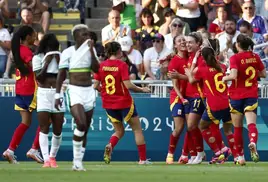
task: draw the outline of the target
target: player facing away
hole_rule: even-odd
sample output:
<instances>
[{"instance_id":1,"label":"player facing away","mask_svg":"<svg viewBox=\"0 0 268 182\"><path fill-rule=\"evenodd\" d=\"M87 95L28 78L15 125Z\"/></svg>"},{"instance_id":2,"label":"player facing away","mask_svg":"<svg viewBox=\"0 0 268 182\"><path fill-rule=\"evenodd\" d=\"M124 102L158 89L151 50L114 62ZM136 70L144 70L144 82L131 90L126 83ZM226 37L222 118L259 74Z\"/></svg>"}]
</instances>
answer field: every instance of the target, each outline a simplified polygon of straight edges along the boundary
<instances>
[{"instance_id":1,"label":"player facing away","mask_svg":"<svg viewBox=\"0 0 268 182\"><path fill-rule=\"evenodd\" d=\"M19 111L22 119L21 123L19 125L14 132L13 136L8 149L3 153L3 158L14 164L17 163L16 156L13 154L19 145L25 133L28 129L31 124L32 120L32 112L36 107L36 83L33 71L32 70L32 62L33 54L30 47L34 45L34 41L36 40L36 33L31 27L27 26L22 26L14 35L11 44L11 48L14 58L16 69L16 77L15 90L16 94L15 99L15 110ZM32 148L27 152L26 156L35 160L39 163L43 163L43 160L38 151L39 147L39 134L40 128L38 127Z\"/></svg>"},{"instance_id":2,"label":"player facing away","mask_svg":"<svg viewBox=\"0 0 268 182\"><path fill-rule=\"evenodd\" d=\"M245 115L248 129L248 134L250 141L248 146L250 151L252 160L255 162L259 162L259 156L256 148L258 137L258 131L256 127L257 114L258 100L258 77L265 78L266 76L266 71L262 62L259 56L252 52L254 44L252 40L248 37L244 35L240 34L237 38L236 45L237 51L238 49L238 54L233 55L230 59L230 75L223 77L223 81L232 81L229 91L231 110L231 115L234 127L234 134L235 144L239 156L236 164L245 165L244 151L243 140L243 119Z\"/></svg>"},{"instance_id":3,"label":"player facing away","mask_svg":"<svg viewBox=\"0 0 268 182\"><path fill-rule=\"evenodd\" d=\"M113 125L115 132L111 137L109 143L105 146L104 159L105 163L109 164L111 159L112 150L123 136L125 131L124 128L123 121L128 122L134 134L136 143L138 148L139 157L140 159L139 164L147 164L151 163L146 159L146 146L141 126L135 104L133 99L130 94L128 88L136 92L140 92L149 93L150 91L147 87L142 88L138 87L130 82L129 78L128 67L126 63L121 60L122 56L122 52L120 44L116 42L110 42L105 45L105 52L108 59L100 64L99 72L95 76L96 82L94 87L101 91L101 95L103 104L103 108L106 110L108 117L111 121Z\"/></svg>"},{"instance_id":4,"label":"player facing away","mask_svg":"<svg viewBox=\"0 0 268 182\"><path fill-rule=\"evenodd\" d=\"M56 168L58 167L55 159L61 143L62 139L62 135L61 135L65 109L64 102L61 104L63 104L59 112L54 106L54 96L56 93L56 82L58 70L58 65L60 60L59 43L55 35L53 34L46 34L41 40L38 48L37 53L33 58L32 65L33 63L33 70L35 73L36 79L38 83L37 96L37 113L40 127L40 131L39 140L41 150L44 161L43 168L50 168L48 167ZM49 142L48 138L49 128L52 123L53 131L51 143L51 149L49 154ZM63 98L63 94L59 95Z\"/></svg>"},{"instance_id":5,"label":"player facing away","mask_svg":"<svg viewBox=\"0 0 268 182\"><path fill-rule=\"evenodd\" d=\"M232 122L230 113L228 93L227 85L222 81L223 76L225 76L226 69L225 65L219 63L216 58L216 55L219 49L219 44L217 40L208 39L209 47L204 47L201 52L205 62L204 66L196 67L192 72L190 69L186 69L185 72L188 77L189 82L192 83L196 82L197 80L201 80L204 84L204 93L206 96L206 109L203 114L200 122L199 127L202 133L202 136L214 153L210 164L219 163L223 163L228 158L230 154L230 150L226 147L221 150L222 137L217 137L213 131L215 128L210 127L215 122L218 126L221 119L223 122L223 126L224 132L227 137L229 145L235 158L236 154L234 147L234 140L232 130Z\"/></svg>"},{"instance_id":6,"label":"player facing away","mask_svg":"<svg viewBox=\"0 0 268 182\"><path fill-rule=\"evenodd\" d=\"M175 153L177 143L182 132L184 127L185 121L184 104L188 104L188 100L184 99L185 95L185 90L187 82L185 80L181 80L176 78L172 80L173 88L170 93L170 109L174 122L174 129L170 136L169 146L168 153L166 159L166 164L173 164L174 160L174 151ZM172 71L176 71L180 74L184 74L184 67L187 63L187 54L186 41L184 36L180 35L179 36L175 36L173 41L174 43L174 47L176 55L173 57L168 66L168 70L172 72ZM187 160L185 163L189 162Z\"/></svg>"},{"instance_id":7,"label":"player facing away","mask_svg":"<svg viewBox=\"0 0 268 182\"><path fill-rule=\"evenodd\" d=\"M67 77L67 70L69 73L69 83L68 87L66 91L67 95L67 103L73 117L76 123L76 127L74 131L73 140L73 165L72 169L75 171L85 171L82 162L85 151L87 140L87 133L90 126L94 108L95 106L96 94L95 90L92 85L92 81L91 72L98 72L99 68L99 64L95 56L93 45L93 41L90 38L90 33L86 25L79 24L75 26L72 30L72 34L75 41L75 45L68 48L63 51L60 58L59 69L56 84L55 104L55 108L60 111L60 106L62 105L61 94L60 96L61 89L63 82Z\"/></svg>"}]
</instances>

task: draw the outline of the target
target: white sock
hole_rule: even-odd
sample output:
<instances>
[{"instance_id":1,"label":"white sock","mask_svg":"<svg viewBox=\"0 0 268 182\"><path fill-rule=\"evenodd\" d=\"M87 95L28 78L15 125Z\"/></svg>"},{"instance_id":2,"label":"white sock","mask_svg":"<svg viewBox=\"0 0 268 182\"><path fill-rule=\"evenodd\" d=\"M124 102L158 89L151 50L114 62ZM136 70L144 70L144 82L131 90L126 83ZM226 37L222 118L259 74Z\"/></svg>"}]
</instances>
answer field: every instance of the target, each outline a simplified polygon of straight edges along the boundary
<instances>
[{"instance_id":1,"label":"white sock","mask_svg":"<svg viewBox=\"0 0 268 182\"><path fill-rule=\"evenodd\" d=\"M58 136L54 134L53 134L51 142L51 144L50 157L55 158L57 156L58 150L59 150L62 139L62 134L61 134Z\"/></svg>"},{"instance_id":2,"label":"white sock","mask_svg":"<svg viewBox=\"0 0 268 182\"><path fill-rule=\"evenodd\" d=\"M73 154L74 162L79 161L77 162L81 162L83 157L82 150L82 145L83 141L74 141L73 139Z\"/></svg>"},{"instance_id":3,"label":"white sock","mask_svg":"<svg viewBox=\"0 0 268 182\"><path fill-rule=\"evenodd\" d=\"M48 138L48 134L43 134L45 133L40 132L39 137L39 142L41 151L44 161L48 161L49 159L49 153Z\"/></svg>"},{"instance_id":4,"label":"white sock","mask_svg":"<svg viewBox=\"0 0 268 182\"><path fill-rule=\"evenodd\" d=\"M83 159L85 154L86 148L84 147L83 146L81 150L82 156L82 161Z\"/></svg>"}]
</instances>

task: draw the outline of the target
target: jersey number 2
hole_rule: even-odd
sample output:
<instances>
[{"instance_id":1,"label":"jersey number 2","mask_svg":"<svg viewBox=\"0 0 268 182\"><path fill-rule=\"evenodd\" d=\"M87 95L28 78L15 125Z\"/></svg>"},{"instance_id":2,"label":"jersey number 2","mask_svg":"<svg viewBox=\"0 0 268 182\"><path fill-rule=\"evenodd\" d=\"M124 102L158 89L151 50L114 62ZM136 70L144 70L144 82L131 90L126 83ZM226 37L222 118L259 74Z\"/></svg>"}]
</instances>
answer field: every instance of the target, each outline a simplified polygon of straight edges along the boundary
<instances>
[{"instance_id":1,"label":"jersey number 2","mask_svg":"<svg viewBox=\"0 0 268 182\"><path fill-rule=\"evenodd\" d=\"M106 92L106 93L110 95L114 94L116 90L115 85L115 78L111 75L110 74L105 77Z\"/></svg>"},{"instance_id":2,"label":"jersey number 2","mask_svg":"<svg viewBox=\"0 0 268 182\"><path fill-rule=\"evenodd\" d=\"M254 79L256 75L256 71L254 67L250 66L245 70L246 75L247 75L250 77L246 79L245 82L245 87L250 87L254 84L250 81Z\"/></svg>"}]
</instances>

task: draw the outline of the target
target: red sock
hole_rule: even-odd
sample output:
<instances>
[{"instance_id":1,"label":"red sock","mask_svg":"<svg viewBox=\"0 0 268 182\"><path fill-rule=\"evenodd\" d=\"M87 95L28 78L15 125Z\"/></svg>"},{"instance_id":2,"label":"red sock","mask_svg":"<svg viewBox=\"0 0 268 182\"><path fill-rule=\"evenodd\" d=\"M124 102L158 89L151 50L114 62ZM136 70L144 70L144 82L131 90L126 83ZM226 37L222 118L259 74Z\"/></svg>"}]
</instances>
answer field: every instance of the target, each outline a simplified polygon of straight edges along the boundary
<instances>
[{"instance_id":1,"label":"red sock","mask_svg":"<svg viewBox=\"0 0 268 182\"><path fill-rule=\"evenodd\" d=\"M182 151L182 155L187 156L189 155L189 150L188 141L189 135L188 137L188 132L186 132L184 139L183 150Z\"/></svg>"},{"instance_id":2,"label":"red sock","mask_svg":"<svg viewBox=\"0 0 268 182\"><path fill-rule=\"evenodd\" d=\"M146 144L144 144L136 146L138 147L138 151L139 155L141 161L145 161L146 159Z\"/></svg>"},{"instance_id":3,"label":"red sock","mask_svg":"<svg viewBox=\"0 0 268 182\"><path fill-rule=\"evenodd\" d=\"M219 152L220 152L220 150L216 141L215 135L214 137L211 131L211 129L207 129L203 131L202 134L203 137L206 142L215 154Z\"/></svg>"},{"instance_id":4,"label":"red sock","mask_svg":"<svg viewBox=\"0 0 268 182\"><path fill-rule=\"evenodd\" d=\"M235 135L231 134L227 136L228 144L231 150L233 157L237 157L237 152L235 148L234 137L234 136Z\"/></svg>"},{"instance_id":5,"label":"red sock","mask_svg":"<svg viewBox=\"0 0 268 182\"><path fill-rule=\"evenodd\" d=\"M256 144L257 144L258 136L258 131L256 127L256 124L254 123L252 123L248 125L248 134L250 142L252 142Z\"/></svg>"},{"instance_id":6,"label":"red sock","mask_svg":"<svg viewBox=\"0 0 268 182\"><path fill-rule=\"evenodd\" d=\"M15 151L18 146L20 143L25 133L29 127L29 126L26 125L22 123L20 123L20 124L16 129L14 132L12 139L10 143L9 148L10 150Z\"/></svg>"},{"instance_id":7,"label":"red sock","mask_svg":"<svg viewBox=\"0 0 268 182\"><path fill-rule=\"evenodd\" d=\"M203 142L203 138L201 132L199 128L195 128L194 130L190 131L191 135L192 139L193 137L194 144L196 148L197 152L203 152L204 150Z\"/></svg>"},{"instance_id":8,"label":"red sock","mask_svg":"<svg viewBox=\"0 0 268 182\"><path fill-rule=\"evenodd\" d=\"M32 145L32 149L38 150L40 147L39 142L39 138L40 128L39 125L36 131L36 135L34 141Z\"/></svg>"},{"instance_id":9,"label":"red sock","mask_svg":"<svg viewBox=\"0 0 268 182\"><path fill-rule=\"evenodd\" d=\"M109 143L111 143L113 149L115 147L119 140L119 138L118 137L113 135L114 136L111 136Z\"/></svg>"},{"instance_id":10,"label":"red sock","mask_svg":"<svg viewBox=\"0 0 268 182\"><path fill-rule=\"evenodd\" d=\"M243 127L234 127L234 138L236 149L238 155L241 156L244 154L243 149Z\"/></svg>"},{"instance_id":11,"label":"red sock","mask_svg":"<svg viewBox=\"0 0 268 182\"><path fill-rule=\"evenodd\" d=\"M176 147L179 137L174 137L172 133L170 136L169 151L170 154L174 154Z\"/></svg>"},{"instance_id":12,"label":"red sock","mask_svg":"<svg viewBox=\"0 0 268 182\"><path fill-rule=\"evenodd\" d=\"M219 128L219 124L215 124L213 121L210 126L211 130L213 136L215 137L216 141L217 144L219 149L221 149L225 147L225 145L223 141L221 133Z\"/></svg>"},{"instance_id":13,"label":"red sock","mask_svg":"<svg viewBox=\"0 0 268 182\"><path fill-rule=\"evenodd\" d=\"M192 136L191 132L188 132L187 139L188 137L188 149L191 156L197 156L197 153L195 144L194 141L193 143L194 139Z\"/></svg>"}]
</instances>

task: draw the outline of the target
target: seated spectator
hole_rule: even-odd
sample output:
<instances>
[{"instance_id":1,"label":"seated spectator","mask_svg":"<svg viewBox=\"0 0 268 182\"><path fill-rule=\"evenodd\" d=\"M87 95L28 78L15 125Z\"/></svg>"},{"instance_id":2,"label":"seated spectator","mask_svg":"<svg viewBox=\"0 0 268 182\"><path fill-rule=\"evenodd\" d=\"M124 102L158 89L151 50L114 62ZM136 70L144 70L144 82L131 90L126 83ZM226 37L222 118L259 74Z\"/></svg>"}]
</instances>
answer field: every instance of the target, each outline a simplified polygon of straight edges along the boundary
<instances>
[{"instance_id":1,"label":"seated spectator","mask_svg":"<svg viewBox=\"0 0 268 182\"><path fill-rule=\"evenodd\" d=\"M169 7L170 3L169 5L170 0L141 0L142 2L142 7L145 8L149 8L152 13L153 11L154 17L154 24L158 26L161 26L164 22L163 10L168 7Z\"/></svg>"},{"instance_id":2,"label":"seated spectator","mask_svg":"<svg viewBox=\"0 0 268 182\"><path fill-rule=\"evenodd\" d=\"M164 36L158 33L154 35L153 40L153 47L147 49L144 53L144 66L146 74L145 76L145 80L159 80L161 75L160 70L160 60L162 61L169 57L173 52L172 50L168 49L165 45L165 40Z\"/></svg>"},{"instance_id":3,"label":"seated spectator","mask_svg":"<svg viewBox=\"0 0 268 182\"><path fill-rule=\"evenodd\" d=\"M174 11L170 8L166 8L165 10L164 8L163 14L165 18L165 23L161 25L159 29L159 33L163 35L166 35L170 33L169 26L172 20L175 16L175 15Z\"/></svg>"},{"instance_id":4,"label":"seated spectator","mask_svg":"<svg viewBox=\"0 0 268 182\"><path fill-rule=\"evenodd\" d=\"M78 8L79 6L80 0L64 0L65 8L66 8L68 13L72 12L76 12L76 13L80 12Z\"/></svg>"},{"instance_id":5,"label":"seated spectator","mask_svg":"<svg viewBox=\"0 0 268 182\"><path fill-rule=\"evenodd\" d=\"M255 45L261 44L265 42L265 41L262 35L257 33L254 33L252 29L252 27L250 23L246 21L243 21L240 25L239 29L240 33L248 35L253 41ZM266 48L262 48L254 49L254 52L260 56L262 60L263 59L266 57L265 52L267 52L268 48L268 47L264 47Z\"/></svg>"},{"instance_id":6,"label":"seated spectator","mask_svg":"<svg viewBox=\"0 0 268 182\"><path fill-rule=\"evenodd\" d=\"M168 34L164 36L165 40L165 44L168 49L173 50L173 40L175 36L182 35L183 33L183 28L185 25L185 23L178 18L174 18L171 23L169 27L171 33Z\"/></svg>"},{"instance_id":7,"label":"seated spectator","mask_svg":"<svg viewBox=\"0 0 268 182\"><path fill-rule=\"evenodd\" d=\"M135 4L134 0L113 0L113 8L111 8L120 12L121 22L119 23L130 26L131 30L135 30L137 28L136 17L136 13L134 5Z\"/></svg>"},{"instance_id":8,"label":"seated spectator","mask_svg":"<svg viewBox=\"0 0 268 182\"><path fill-rule=\"evenodd\" d=\"M194 0L172 0L171 3L171 8L174 10L176 10L176 15L183 21L189 24L191 32L196 31L200 26L200 18L201 14L198 1Z\"/></svg>"},{"instance_id":9,"label":"seated spectator","mask_svg":"<svg viewBox=\"0 0 268 182\"><path fill-rule=\"evenodd\" d=\"M122 60L126 62L128 66L129 70L128 69L129 73L129 79L132 80L140 80L140 78L139 73L137 68L129 59L126 53L124 52L123 51L123 56Z\"/></svg>"},{"instance_id":10,"label":"seated spectator","mask_svg":"<svg viewBox=\"0 0 268 182\"><path fill-rule=\"evenodd\" d=\"M102 42L103 46L109 42L116 41L120 40L118 39L124 36L130 36L131 38L131 30L129 26L127 25L120 24L120 13L116 10L111 10L109 13L108 17L109 25L105 26L102 30L101 36L102 38Z\"/></svg>"},{"instance_id":11,"label":"seated spectator","mask_svg":"<svg viewBox=\"0 0 268 182\"><path fill-rule=\"evenodd\" d=\"M255 14L255 5L254 1L245 1L242 5L242 12L243 10L242 18L238 21L237 26L237 30L239 30L240 25L243 21L247 21L248 22L252 25L254 34L255 33L258 33L263 35L267 34L268 29L267 22L263 17L256 15Z\"/></svg>"},{"instance_id":12,"label":"seated spectator","mask_svg":"<svg viewBox=\"0 0 268 182\"><path fill-rule=\"evenodd\" d=\"M36 23L40 23L42 27L44 32L46 33L48 31L50 23L50 15L48 11L48 0L21 0L21 9L26 8L32 9L33 17L33 22Z\"/></svg>"},{"instance_id":13,"label":"seated spectator","mask_svg":"<svg viewBox=\"0 0 268 182\"><path fill-rule=\"evenodd\" d=\"M232 14L232 5L233 1L231 0L205 0L205 1L208 5L209 10L208 15L208 21L209 25L216 17L217 19L217 13L219 7L224 8L228 16L228 18L230 18Z\"/></svg>"},{"instance_id":14,"label":"seated spectator","mask_svg":"<svg viewBox=\"0 0 268 182\"><path fill-rule=\"evenodd\" d=\"M0 14L0 78L2 78L2 76L6 69L7 58L7 54L8 54L11 48L11 37L7 29L5 28L4 27L4 20L2 16Z\"/></svg>"},{"instance_id":15,"label":"seated spectator","mask_svg":"<svg viewBox=\"0 0 268 182\"><path fill-rule=\"evenodd\" d=\"M141 28L136 29L136 36L135 34L136 45L137 49L141 51L142 54L148 48L152 47L152 39L157 32L158 34L159 28L159 27L154 25L154 18L152 13L149 8L144 8L141 13L140 16L140 24Z\"/></svg>"},{"instance_id":16,"label":"seated spectator","mask_svg":"<svg viewBox=\"0 0 268 182\"><path fill-rule=\"evenodd\" d=\"M137 68L140 73L142 70L142 58L143 60L141 53L137 50L133 48L133 42L131 38L132 37L126 36L122 38L119 40L119 44L120 43L123 53L124 51L127 56L129 60L132 64L136 65Z\"/></svg>"},{"instance_id":17,"label":"seated spectator","mask_svg":"<svg viewBox=\"0 0 268 182\"><path fill-rule=\"evenodd\" d=\"M210 37L214 39L217 34L223 32L224 30L224 25L227 18L227 12L226 8L222 7L218 7L216 12L217 16L216 16L217 18L211 23L209 27L209 31L211 35L212 36Z\"/></svg>"},{"instance_id":18,"label":"seated spectator","mask_svg":"<svg viewBox=\"0 0 268 182\"><path fill-rule=\"evenodd\" d=\"M0 11L1 15L5 18L9 18L10 14L8 3L8 0L0 0Z\"/></svg>"},{"instance_id":19,"label":"seated spectator","mask_svg":"<svg viewBox=\"0 0 268 182\"><path fill-rule=\"evenodd\" d=\"M236 30L236 21L233 19L227 19L224 26L225 26L225 31L217 35L219 36L217 37L220 43L220 49L221 55L227 56L227 60L228 59L234 54L232 48L233 43L236 42L236 39L240 32Z\"/></svg>"}]
</instances>

